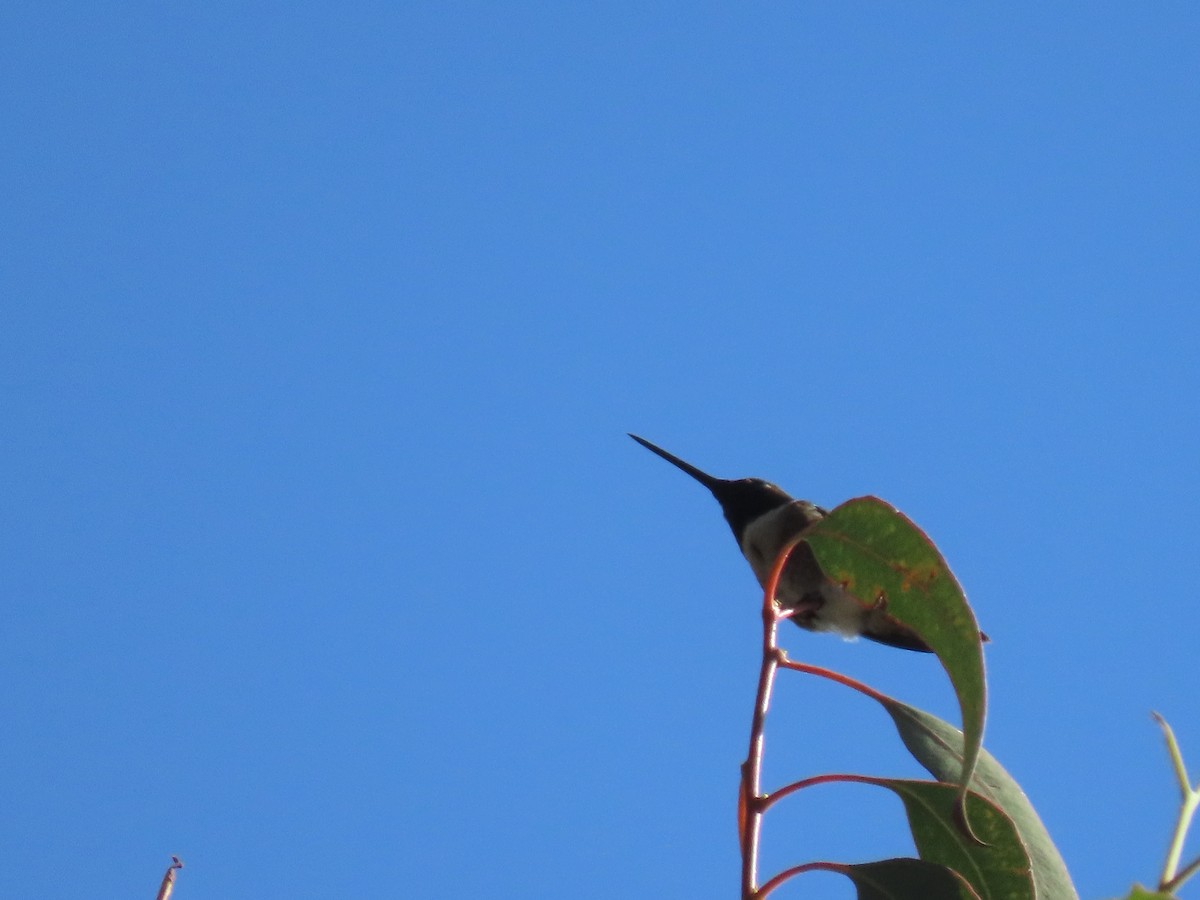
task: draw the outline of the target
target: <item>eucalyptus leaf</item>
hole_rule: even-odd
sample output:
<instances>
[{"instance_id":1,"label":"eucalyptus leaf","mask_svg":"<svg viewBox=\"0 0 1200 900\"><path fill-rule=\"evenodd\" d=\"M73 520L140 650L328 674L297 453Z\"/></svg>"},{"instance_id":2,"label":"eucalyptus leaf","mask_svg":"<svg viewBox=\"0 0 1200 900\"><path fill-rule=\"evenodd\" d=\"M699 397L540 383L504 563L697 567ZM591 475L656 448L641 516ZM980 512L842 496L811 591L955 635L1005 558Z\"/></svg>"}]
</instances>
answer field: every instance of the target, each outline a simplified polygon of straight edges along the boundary
<instances>
[{"instance_id":1,"label":"eucalyptus leaf","mask_svg":"<svg viewBox=\"0 0 1200 900\"><path fill-rule=\"evenodd\" d=\"M848 866L841 870L855 883L858 900L980 900L979 896L961 875L946 867L912 858L898 858Z\"/></svg>"},{"instance_id":2,"label":"eucalyptus leaf","mask_svg":"<svg viewBox=\"0 0 1200 900\"><path fill-rule=\"evenodd\" d=\"M937 782L902 779L871 779L895 792L903 801L920 859L946 865L964 877L983 900L1036 900L1037 896L1029 858L1015 825L999 806L973 792L968 794L968 812L981 844L964 836L956 826L955 817L957 791L953 785Z\"/></svg>"},{"instance_id":3,"label":"eucalyptus leaf","mask_svg":"<svg viewBox=\"0 0 1200 900\"><path fill-rule=\"evenodd\" d=\"M808 530L806 540L826 577L835 582L863 604L891 617L916 633L938 656L949 676L961 710L964 735L956 782L959 786L959 809L965 811L965 794L980 751L986 712L986 685L979 627L959 584L935 545L914 523L889 504L875 497L860 497L842 504ZM970 830L965 815L962 822Z\"/></svg>"},{"instance_id":4,"label":"eucalyptus leaf","mask_svg":"<svg viewBox=\"0 0 1200 900\"><path fill-rule=\"evenodd\" d=\"M1017 783L985 748L980 752L970 785L971 790L994 803L1005 812L1016 828L1028 854L1039 900L1079 900L1066 866L1040 818ZM905 746L919 763L940 781L954 784L962 769L963 734L952 725L933 715L881 694L876 698L889 713Z\"/></svg>"}]
</instances>

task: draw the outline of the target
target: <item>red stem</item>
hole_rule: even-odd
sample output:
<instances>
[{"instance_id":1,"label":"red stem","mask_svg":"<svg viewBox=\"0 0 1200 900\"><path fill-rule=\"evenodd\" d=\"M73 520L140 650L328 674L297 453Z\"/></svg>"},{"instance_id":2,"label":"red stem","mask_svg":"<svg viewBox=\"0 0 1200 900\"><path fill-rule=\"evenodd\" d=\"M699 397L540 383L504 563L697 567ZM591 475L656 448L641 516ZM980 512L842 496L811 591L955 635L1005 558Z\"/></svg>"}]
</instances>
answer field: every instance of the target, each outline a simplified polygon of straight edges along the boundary
<instances>
[{"instance_id":1,"label":"red stem","mask_svg":"<svg viewBox=\"0 0 1200 900\"><path fill-rule=\"evenodd\" d=\"M758 893L753 896L758 900L764 898L776 888L794 876L809 871L828 871L843 874L847 873L849 867L844 864L821 861L815 861L790 868L778 874L765 883Z\"/></svg>"},{"instance_id":2,"label":"red stem","mask_svg":"<svg viewBox=\"0 0 1200 900\"><path fill-rule=\"evenodd\" d=\"M760 805L763 812L780 800L789 795L803 789L821 784L836 783L861 783L877 785L881 783L880 779L870 776L846 773L832 773L807 778L784 786L761 798Z\"/></svg>"},{"instance_id":3,"label":"red stem","mask_svg":"<svg viewBox=\"0 0 1200 900\"><path fill-rule=\"evenodd\" d=\"M801 539L797 537L784 547L775 562L765 588L762 611L763 627L763 652L751 730L748 755L742 767L742 806L745 818L742 836L742 866L741 879L743 900L753 900L760 895L757 890L757 860L762 816L765 809L765 798L761 794L761 774L765 724L775 672L780 664L795 665L786 663L777 646L777 626L782 614L774 601L782 571L791 552Z\"/></svg>"},{"instance_id":4,"label":"red stem","mask_svg":"<svg viewBox=\"0 0 1200 900\"><path fill-rule=\"evenodd\" d=\"M762 659L751 728L748 756L741 768L741 787L744 818L741 840L742 869L741 878L743 900L760 900L785 881L800 873L820 869L843 872L846 866L825 862L814 862L790 868L773 877L760 889L756 887L758 851L763 815L768 807L784 797L805 787L834 780L869 780L864 776L830 775L818 776L790 784L769 795L761 795L761 774L766 720L775 674L780 667L818 676L844 685L882 702L889 698L863 683L831 670L789 660L776 644L778 622L792 616L793 610L781 610L774 601L782 572L792 551L802 539L798 537L784 547L775 562L765 588L762 611L763 626Z\"/></svg>"},{"instance_id":5,"label":"red stem","mask_svg":"<svg viewBox=\"0 0 1200 900\"><path fill-rule=\"evenodd\" d=\"M781 658L778 665L784 668L796 671L819 676L851 688L872 698L886 707L893 702L892 698L876 690L865 684L838 672L820 667Z\"/></svg>"}]
</instances>

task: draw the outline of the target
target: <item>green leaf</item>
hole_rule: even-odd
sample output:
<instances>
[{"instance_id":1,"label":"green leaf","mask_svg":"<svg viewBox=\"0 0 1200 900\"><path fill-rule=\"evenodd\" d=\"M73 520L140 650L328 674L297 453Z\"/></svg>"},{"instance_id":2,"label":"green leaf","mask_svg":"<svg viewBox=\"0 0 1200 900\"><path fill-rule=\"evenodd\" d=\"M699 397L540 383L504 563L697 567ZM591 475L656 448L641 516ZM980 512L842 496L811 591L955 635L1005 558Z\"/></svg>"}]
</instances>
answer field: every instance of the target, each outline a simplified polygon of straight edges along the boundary
<instances>
[{"instance_id":1,"label":"green leaf","mask_svg":"<svg viewBox=\"0 0 1200 900\"><path fill-rule=\"evenodd\" d=\"M903 801L919 856L926 861L945 865L963 876L983 900L1033 900L1037 897L1029 857L1014 824L998 806L974 793L968 794L968 812L982 845L965 837L955 825L957 793L953 784L903 779L870 779L894 791Z\"/></svg>"},{"instance_id":2,"label":"green leaf","mask_svg":"<svg viewBox=\"0 0 1200 900\"><path fill-rule=\"evenodd\" d=\"M960 586L936 547L916 525L894 508L875 497L861 497L842 504L808 530L806 539L825 575L866 606L879 608L917 633L938 656L949 676L960 705L964 737L959 776L959 810L965 811L965 795L981 746L986 710L986 688L982 650L978 626Z\"/></svg>"},{"instance_id":3,"label":"green leaf","mask_svg":"<svg viewBox=\"0 0 1200 900\"><path fill-rule=\"evenodd\" d=\"M912 858L898 858L848 866L839 869L854 882L859 900L981 900L961 876L946 867Z\"/></svg>"},{"instance_id":4,"label":"green leaf","mask_svg":"<svg viewBox=\"0 0 1200 900\"><path fill-rule=\"evenodd\" d=\"M970 785L971 790L994 803L1004 811L1018 831L1032 866L1032 874L1039 900L1077 900L1077 895L1064 862L1040 819L1021 788L986 749L981 751ZM874 695L890 715L905 746L919 763L941 782L954 783L962 769L961 750L963 743L962 734L957 728L935 716L882 695Z\"/></svg>"}]
</instances>

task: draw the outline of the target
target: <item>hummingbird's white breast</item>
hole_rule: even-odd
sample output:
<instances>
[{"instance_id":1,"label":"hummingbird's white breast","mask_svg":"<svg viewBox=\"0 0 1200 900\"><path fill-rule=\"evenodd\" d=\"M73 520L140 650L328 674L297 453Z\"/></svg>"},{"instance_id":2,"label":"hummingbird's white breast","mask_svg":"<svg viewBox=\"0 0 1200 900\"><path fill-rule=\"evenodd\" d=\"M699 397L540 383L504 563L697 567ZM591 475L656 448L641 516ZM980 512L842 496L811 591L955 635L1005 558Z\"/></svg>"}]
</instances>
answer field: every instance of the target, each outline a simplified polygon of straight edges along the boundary
<instances>
[{"instance_id":1,"label":"hummingbird's white breast","mask_svg":"<svg viewBox=\"0 0 1200 900\"><path fill-rule=\"evenodd\" d=\"M807 548L802 546L794 550L779 585L777 599L782 607L799 610L793 618L803 627L815 631L833 631L850 640L863 633L870 610L834 584L824 578ZM784 546L806 527L822 517L822 512L808 501L796 500L762 515L747 525L741 538L741 549L761 587L765 589L775 562Z\"/></svg>"}]
</instances>

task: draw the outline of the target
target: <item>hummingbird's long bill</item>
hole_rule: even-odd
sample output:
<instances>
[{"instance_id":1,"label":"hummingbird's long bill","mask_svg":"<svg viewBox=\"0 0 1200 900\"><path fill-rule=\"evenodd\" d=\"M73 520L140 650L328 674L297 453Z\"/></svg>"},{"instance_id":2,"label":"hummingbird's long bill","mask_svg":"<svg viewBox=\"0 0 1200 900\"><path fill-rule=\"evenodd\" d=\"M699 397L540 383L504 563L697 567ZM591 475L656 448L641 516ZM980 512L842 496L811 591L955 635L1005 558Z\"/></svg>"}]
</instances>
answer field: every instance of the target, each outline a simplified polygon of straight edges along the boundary
<instances>
[{"instance_id":1,"label":"hummingbird's long bill","mask_svg":"<svg viewBox=\"0 0 1200 900\"><path fill-rule=\"evenodd\" d=\"M627 433L631 438L649 450L677 467L711 490L719 483L724 481L708 474L648 441L632 433Z\"/></svg>"}]
</instances>

